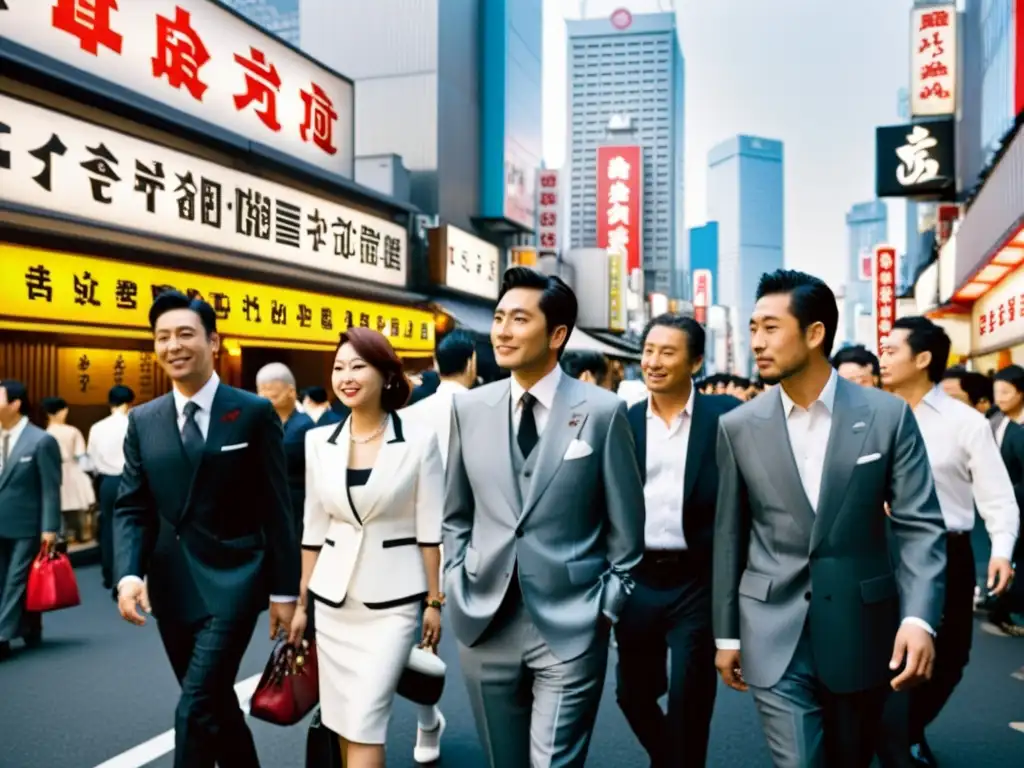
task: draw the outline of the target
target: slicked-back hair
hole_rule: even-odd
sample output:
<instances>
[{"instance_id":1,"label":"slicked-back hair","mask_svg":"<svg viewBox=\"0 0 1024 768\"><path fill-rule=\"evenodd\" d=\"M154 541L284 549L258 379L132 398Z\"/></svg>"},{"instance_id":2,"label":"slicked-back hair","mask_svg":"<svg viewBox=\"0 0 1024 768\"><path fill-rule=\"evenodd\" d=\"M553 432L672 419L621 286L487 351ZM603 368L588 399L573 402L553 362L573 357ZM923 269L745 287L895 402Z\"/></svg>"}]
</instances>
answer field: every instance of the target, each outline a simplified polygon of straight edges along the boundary
<instances>
[{"instance_id":1,"label":"slicked-back hair","mask_svg":"<svg viewBox=\"0 0 1024 768\"><path fill-rule=\"evenodd\" d=\"M20 406L19 411L21 415L29 415L29 404L27 387L20 381L12 379L4 379L0 381L0 388L5 389L7 403L10 404L16 401L20 401Z\"/></svg>"},{"instance_id":2,"label":"slicked-back hair","mask_svg":"<svg viewBox=\"0 0 1024 768\"><path fill-rule=\"evenodd\" d=\"M190 310L199 316L204 329L208 337L212 334L217 332L216 321L216 312L210 304L199 298L191 298L177 290L171 290L160 293L154 300L149 311L148 317L151 329L155 331L158 319L164 314L170 311L185 309Z\"/></svg>"},{"instance_id":3,"label":"slicked-back hair","mask_svg":"<svg viewBox=\"0 0 1024 768\"><path fill-rule=\"evenodd\" d=\"M44 412L49 416L53 416L59 413L68 407L67 401L59 397L46 397L41 400L40 404Z\"/></svg>"},{"instance_id":4,"label":"slicked-back hair","mask_svg":"<svg viewBox=\"0 0 1024 768\"><path fill-rule=\"evenodd\" d=\"M907 343L913 355L918 355L925 352L931 352L931 360L927 369L927 373L930 383L937 384L942 380L946 370L951 348L951 340L942 328L927 318L920 316L911 316L897 319L893 324L893 330L907 330Z\"/></svg>"},{"instance_id":5,"label":"slicked-back hair","mask_svg":"<svg viewBox=\"0 0 1024 768\"><path fill-rule=\"evenodd\" d=\"M438 345L435 354L439 375L447 377L465 373L470 362L476 350L476 343L474 337L466 331L457 329L445 335Z\"/></svg>"},{"instance_id":6,"label":"slicked-back hair","mask_svg":"<svg viewBox=\"0 0 1024 768\"><path fill-rule=\"evenodd\" d=\"M539 307L545 317L546 327L549 337L558 326L566 326L566 340L558 350L558 357L562 355L574 328L578 314L578 301L572 289L558 276L546 275L530 267L516 266L507 270L504 274L498 298L499 303L507 292L516 288L534 289L541 292Z\"/></svg>"},{"instance_id":7,"label":"slicked-back hair","mask_svg":"<svg viewBox=\"0 0 1024 768\"><path fill-rule=\"evenodd\" d=\"M133 403L135 399L135 393L131 388L124 385L116 385L108 391L108 405L111 407L119 407L119 406Z\"/></svg>"},{"instance_id":8,"label":"slicked-back hair","mask_svg":"<svg viewBox=\"0 0 1024 768\"><path fill-rule=\"evenodd\" d=\"M838 326L838 308L834 293L824 281L812 275L795 270L781 269L761 276L756 293L757 300L769 295L787 294L790 299L790 313L797 319L800 329L804 331L813 324L819 322L824 326L825 333L820 352L828 359L831 354Z\"/></svg>"},{"instance_id":9,"label":"slicked-back hair","mask_svg":"<svg viewBox=\"0 0 1024 768\"><path fill-rule=\"evenodd\" d=\"M706 334L703 326L692 317L673 313L664 313L651 319L643 330L641 348L646 344L648 336L653 328L657 326L671 328L681 331L686 338L687 350L690 361L695 361L704 357L706 345Z\"/></svg>"}]
</instances>

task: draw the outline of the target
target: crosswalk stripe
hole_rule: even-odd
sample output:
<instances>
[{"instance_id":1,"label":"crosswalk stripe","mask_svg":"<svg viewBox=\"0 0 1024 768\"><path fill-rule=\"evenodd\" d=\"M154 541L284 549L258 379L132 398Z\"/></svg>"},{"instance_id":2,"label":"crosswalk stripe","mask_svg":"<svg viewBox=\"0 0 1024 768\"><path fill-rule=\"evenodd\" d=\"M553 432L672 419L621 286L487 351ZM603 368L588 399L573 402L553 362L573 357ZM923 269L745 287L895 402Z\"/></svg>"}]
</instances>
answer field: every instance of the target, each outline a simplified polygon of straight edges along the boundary
<instances>
[{"instance_id":1,"label":"crosswalk stripe","mask_svg":"<svg viewBox=\"0 0 1024 768\"><path fill-rule=\"evenodd\" d=\"M149 740L127 750L100 764L95 768L140 768L169 753L174 750L174 730L170 729ZM239 682L233 687L243 711L247 716L249 711L249 702L262 675L258 674Z\"/></svg>"}]
</instances>

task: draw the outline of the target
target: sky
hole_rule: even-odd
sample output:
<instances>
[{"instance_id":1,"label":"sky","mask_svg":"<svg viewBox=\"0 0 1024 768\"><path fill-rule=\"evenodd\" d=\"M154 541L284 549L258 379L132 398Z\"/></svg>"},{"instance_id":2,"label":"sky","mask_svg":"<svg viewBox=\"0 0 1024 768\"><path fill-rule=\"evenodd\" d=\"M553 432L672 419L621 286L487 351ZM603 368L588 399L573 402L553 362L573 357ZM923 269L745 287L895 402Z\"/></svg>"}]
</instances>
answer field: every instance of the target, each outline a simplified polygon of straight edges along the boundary
<instances>
[{"instance_id":1,"label":"sky","mask_svg":"<svg viewBox=\"0 0 1024 768\"><path fill-rule=\"evenodd\" d=\"M687 228L706 222L706 171L708 150L739 132L782 140L785 145L785 265L817 274L835 287L846 282L848 252L845 215L852 204L874 199L874 130L877 125L898 124L898 90L906 86L909 75L909 0L673 0L585 0L587 18L606 16L621 6L636 13L675 9L685 63L685 215ZM564 18L580 18L581 0L544 0L544 158L548 167L562 167L566 148L566 43ZM905 245L904 204L888 199L890 241L901 251Z\"/></svg>"}]
</instances>

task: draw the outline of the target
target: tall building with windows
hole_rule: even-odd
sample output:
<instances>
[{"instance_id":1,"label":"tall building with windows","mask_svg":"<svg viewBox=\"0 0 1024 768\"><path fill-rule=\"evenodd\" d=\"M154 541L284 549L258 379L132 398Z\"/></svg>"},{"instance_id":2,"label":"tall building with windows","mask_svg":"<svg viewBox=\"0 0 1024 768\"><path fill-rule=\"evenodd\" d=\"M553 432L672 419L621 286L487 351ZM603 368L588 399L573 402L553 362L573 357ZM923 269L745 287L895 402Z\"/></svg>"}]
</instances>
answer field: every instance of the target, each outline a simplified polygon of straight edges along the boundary
<instances>
[{"instance_id":1,"label":"tall building with windows","mask_svg":"<svg viewBox=\"0 0 1024 768\"><path fill-rule=\"evenodd\" d=\"M251 21L290 43L298 47L300 43L300 29L299 10L300 0L221 0L227 5L245 16Z\"/></svg>"},{"instance_id":2,"label":"tall building with windows","mask_svg":"<svg viewBox=\"0 0 1024 768\"><path fill-rule=\"evenodd\" d=\"M596 247L599 204L597 198L596 155L599 145L639 145L643 150L642 255L645 293L658 292L681 298L688 297L688 245L683 213L684 175L684 61L673 13L630 14L620 10L609 17L567 21L568 139L570 245L574 248Z\"/></svg>"},{"instance_id":3,"label":"tall building with windows","mask_svg":"<svg viewBox=\"0 0 1024 768\"><path fill-rule=\"evenodd\" d=\"M717 303L728 308L735 321L733 338L735 367L740 374L749 375L752 361L747 323L753 309L757 284L762 273L782 268L784 264L784 150L782 141L739 134L711 149L708 156L708 218L718 222L718 285L716 289Z\"/></svg>"},{"instance_id":4,"label":"tall building with windows","mask_svg":"<svg viewBox=\"0 0 1024 768\"><path fill-rule=\"evenodd\" d=\"M845 216L848 236L848 250L844 308L840 331L837 335L837 346L844 342L865 344L870 347L871 339L857 338L858 318L872 315L873 283L872 266L875 246L888 242L888 208L883 200L874 200L853 205Z\"/></svg>"}]
</instances>

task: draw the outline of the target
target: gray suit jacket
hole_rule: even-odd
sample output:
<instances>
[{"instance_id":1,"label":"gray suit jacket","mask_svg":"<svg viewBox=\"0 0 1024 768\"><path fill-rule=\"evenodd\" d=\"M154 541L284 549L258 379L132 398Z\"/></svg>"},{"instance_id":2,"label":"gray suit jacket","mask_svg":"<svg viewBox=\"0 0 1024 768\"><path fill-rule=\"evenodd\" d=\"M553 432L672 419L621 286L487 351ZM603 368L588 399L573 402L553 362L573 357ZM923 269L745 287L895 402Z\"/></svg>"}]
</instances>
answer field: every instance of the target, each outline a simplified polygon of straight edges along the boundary
<instances>
[{"instance_id":1,"label":"gray suit jacket","mask_svg":"<svg viewBox=\"0 0 1024 768\"><path fill-rule=\"evenodd\" d=\"M834 693L849 693L885 684L893 675L888 668L894 637L902 618L917 617L937 628L941 616L945 583L945 530L924 445L913 414L904 402L879 390L866 389L838 379L817 512L804 492L789 441L779 388L721 417L718 442L719 482L714 545L713 625L716 639L740 638L744 679L760 689L775 686L789 664L807 621L818 677ZM888 526L884 506L887 500L892 508Z\"/></svg>"},{"instance_id":2,"label":"gray suit jacket","mask_svg":"<svg viewBox=\"0 0 1024 768\"><path fill-rule=\"evenodd\" d=\"M564 376L560 381L544 433L534 452L537 456L531 477L516 478L511 455L511 418L510 385L508 379L475 389L453 399L443 534L446 590L454 632L463 645L474 646L491 622L506 593L516 568L523 601L537 629L556 657L567 661L585 652L592 645L601 611L614 621L633 586L628 574L643 554L644 498L624 402L609 392Z\"/></svg>"},{"instance_id":3,"label":"gray suit jacket","mask_svg":"<svg viewBox=\"0 0 1024 768\"><path fill-rule=\"evenodd\" d=\"M61 526L61 504L60 493L62 474L60 450L55 438L29 422L12 450L0 477L0 538L38 538L42 532L57 532Z\"/></svg>"}]
</instances>

